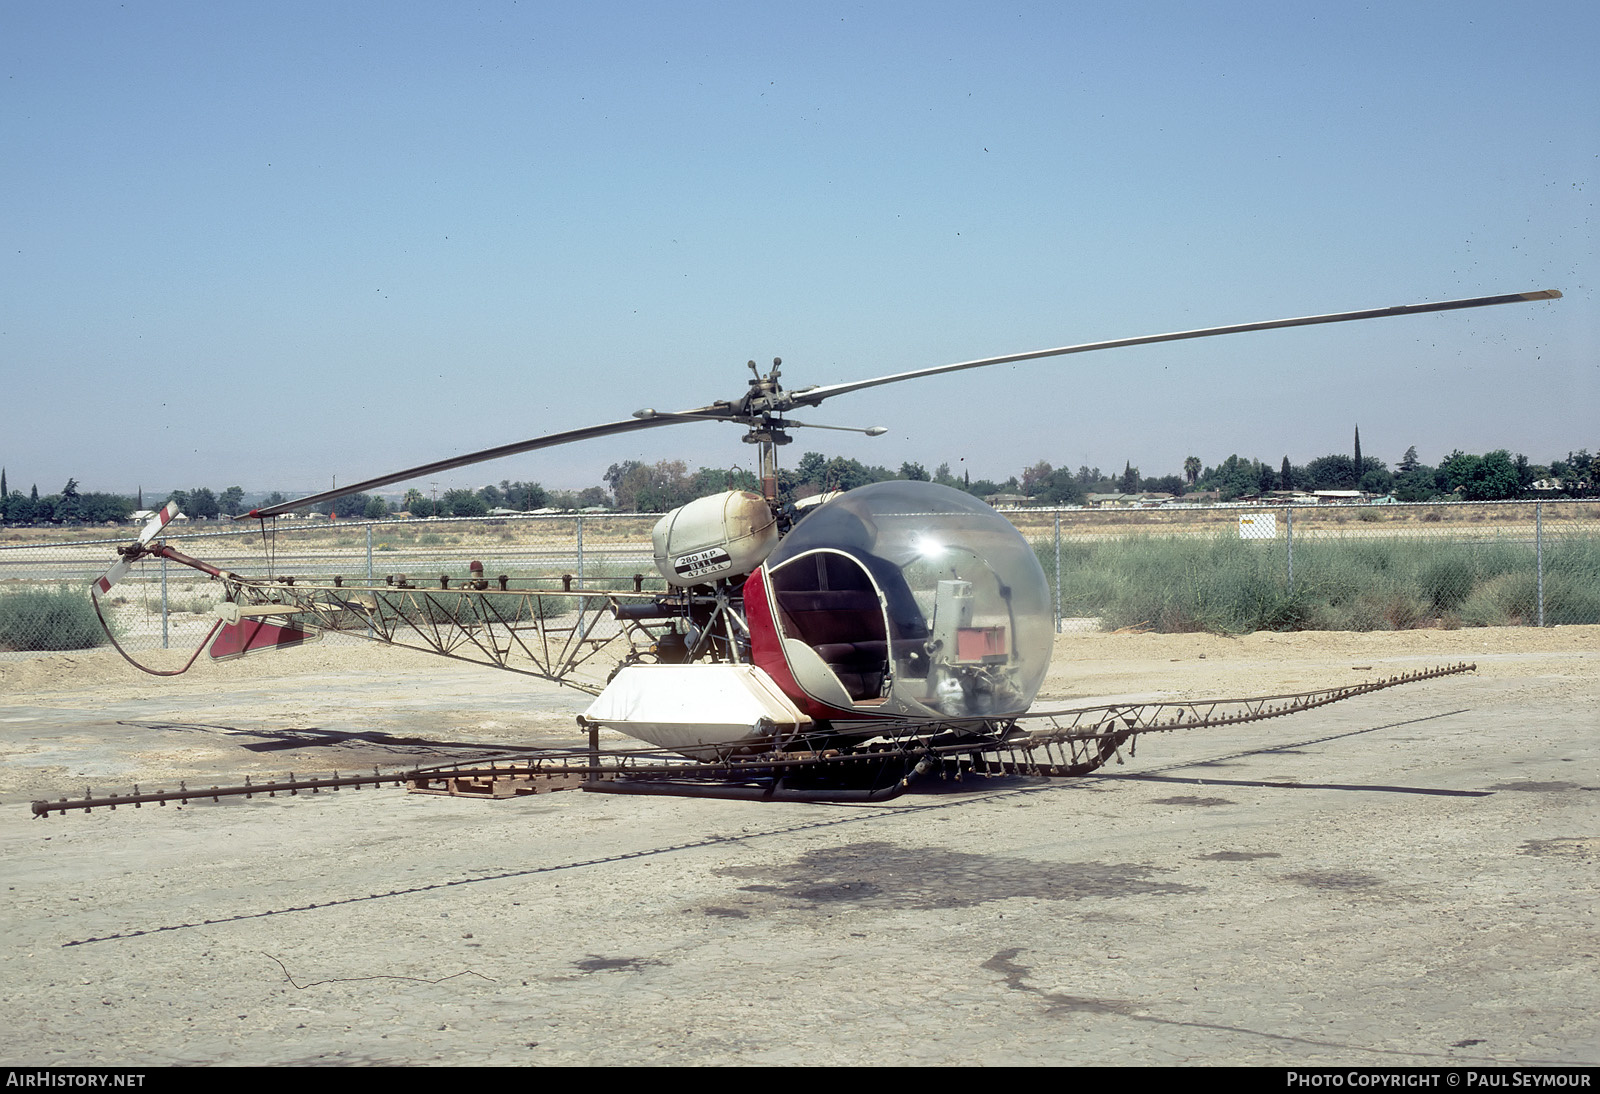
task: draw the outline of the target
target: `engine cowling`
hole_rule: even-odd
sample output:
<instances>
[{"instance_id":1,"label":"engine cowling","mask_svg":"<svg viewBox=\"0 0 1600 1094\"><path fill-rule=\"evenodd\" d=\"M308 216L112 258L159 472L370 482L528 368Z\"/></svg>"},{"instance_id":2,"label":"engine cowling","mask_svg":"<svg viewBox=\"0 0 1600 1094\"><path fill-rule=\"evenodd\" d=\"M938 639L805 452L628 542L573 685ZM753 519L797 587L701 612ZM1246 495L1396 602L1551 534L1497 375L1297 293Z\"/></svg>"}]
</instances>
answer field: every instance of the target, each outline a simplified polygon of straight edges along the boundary
<instances>
[{"instance_id":1,"label":"engine cowling","mask_svg":"<svg viewBox=\"0 0 1600 1094\"><path fill-rule=\"evenodd\" d=\"M713 583L718 579L748 574L762 563L780 539L775 514L762 496L746 491L730 491L697 499L668 513L656 524L652 534L655 566L670 585L682 587Z\"/></svg>"}]
</instances>

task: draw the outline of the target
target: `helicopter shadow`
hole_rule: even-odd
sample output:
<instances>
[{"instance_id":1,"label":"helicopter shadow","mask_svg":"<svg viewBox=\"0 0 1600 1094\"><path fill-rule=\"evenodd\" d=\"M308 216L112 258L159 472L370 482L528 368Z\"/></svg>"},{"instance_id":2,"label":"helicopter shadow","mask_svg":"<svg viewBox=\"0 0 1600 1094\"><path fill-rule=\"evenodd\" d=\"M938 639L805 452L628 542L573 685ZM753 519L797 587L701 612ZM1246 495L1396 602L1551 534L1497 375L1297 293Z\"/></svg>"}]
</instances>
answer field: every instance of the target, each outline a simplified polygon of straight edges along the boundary
<instances>
[{"instance_id":1,"label":"helicopter shadow","mask_svg":"<svg viewBox=\"0 0 1600 1094\"><path fill-rule=\"evenodd\" d=\"M1467 797L1491 796L1493 792L1368 783L1338 783L1274 780L1257 780L1173 775L1158 773L1186 768L1227 767L1237 761L1251 757L1273 755L1302 755L1311 750L1311 746L1453 716L1468 712L1462 709L1298 741L1246 750L1208 759L1171 764L1152 772L1098 773L1090 777L1100 781L1171 783L1188 786L1261 788L1303 790L1332 790L1412 794L1428 796Z\"/></svg>"},{"instance_id":2,"label":"helicopter shadow","mask_svg":"<svg viewBox=\"0 0 1600 1094\"><path fill-rule=\"evenodd\" d=\"M120 725L157 731L189 732L221 737L240 738L239 747L257 753L265 753L315 748L351 749L364 746L404 755L478 756L493 753L521 754L548 751L549 746L520 746L497 742L447 741L415 736L399 736L379 731L350 732L309 727L275 730L207 723L120 721Z\"/></svg>"}]
</instances>

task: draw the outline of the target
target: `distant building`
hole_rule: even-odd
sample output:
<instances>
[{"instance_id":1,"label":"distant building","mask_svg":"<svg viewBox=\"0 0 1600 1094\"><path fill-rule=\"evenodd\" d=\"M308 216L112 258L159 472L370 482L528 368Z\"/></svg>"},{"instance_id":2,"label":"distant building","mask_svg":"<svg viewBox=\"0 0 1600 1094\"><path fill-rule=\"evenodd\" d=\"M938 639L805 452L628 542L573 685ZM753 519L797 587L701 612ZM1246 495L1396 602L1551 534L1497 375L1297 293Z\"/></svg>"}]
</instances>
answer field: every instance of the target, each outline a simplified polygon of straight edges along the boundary
<instances>
[{"instance_id":1,"label":"distant building","mask_svg":"<svg viewBox=\"0 0 1600 1094\"><path fill-rule=\"evenodd\" d=\"M1096 508L1128 508L1155 507L1175 500L1175 496L1169 493L1155 492L1142 493L1105 493L1089 494L1084 504ZM1184 500L1188 500L1189 496L1185 496Z\"/></svg>"}]
</instances>

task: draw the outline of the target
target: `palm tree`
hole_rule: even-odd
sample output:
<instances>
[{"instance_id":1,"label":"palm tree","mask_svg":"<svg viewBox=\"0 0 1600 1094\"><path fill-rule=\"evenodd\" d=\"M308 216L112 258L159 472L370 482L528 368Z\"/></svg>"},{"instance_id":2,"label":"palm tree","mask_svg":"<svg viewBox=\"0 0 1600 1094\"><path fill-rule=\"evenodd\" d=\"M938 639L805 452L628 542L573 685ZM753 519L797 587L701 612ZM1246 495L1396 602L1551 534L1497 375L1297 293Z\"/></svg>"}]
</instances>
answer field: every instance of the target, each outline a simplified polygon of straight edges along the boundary
<instances>
[{"instance_id":1,"label":"palm tree","mask_svg":"<svg viewBox=\"0 0 1600 1094\"><path fill-rule=\"evenodd\" d=\"M1184 462L1184 469L1189 485L1195 485L1202 467L1202 464L1199 458L1195 456L1190 456Z\"/></svg>"}]
</instances>

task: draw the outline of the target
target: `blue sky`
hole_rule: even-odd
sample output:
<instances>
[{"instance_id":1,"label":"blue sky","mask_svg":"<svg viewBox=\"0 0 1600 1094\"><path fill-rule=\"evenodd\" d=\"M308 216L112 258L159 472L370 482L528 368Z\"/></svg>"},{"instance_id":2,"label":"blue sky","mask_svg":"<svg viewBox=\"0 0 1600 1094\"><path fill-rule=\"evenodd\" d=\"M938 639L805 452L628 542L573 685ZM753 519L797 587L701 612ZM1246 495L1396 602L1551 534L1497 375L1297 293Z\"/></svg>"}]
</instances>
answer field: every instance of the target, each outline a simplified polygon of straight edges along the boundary
<instances>
[{"instance_id":1,"label":"blue sky","mask_svg":"<svg viewBox=\"0 0 1600 1094\"><path fill-rule=\"evenodd\" d=\"M790 386L837 382L1006 352L1169 330L1490 293L1559 287L1564 301L1127 350L959 374L842 397L806 416L822 423L891 427L883 438L799 431L786 463L812 449L894 466L908 459L1001 480L1036 461L1177 474L1185 456L1305 460L1347 447L1359 422L1365 453L1396 462L1409 444L1434 463L1450 449L1523 451L1537 463L1600 442L1594 206L1600 150L1600 9L1592 4L783 4L40 3L0 1L0 226L1 459L14 489L224 487L310 491L482 447L625 417L638 407L685 408L742 393L748 360L781 356ZM698 423L541 452L440 476L439 488L521 478L580 488L622 459L753 466L736 428Z\"/></svg>"}]
</instances>

